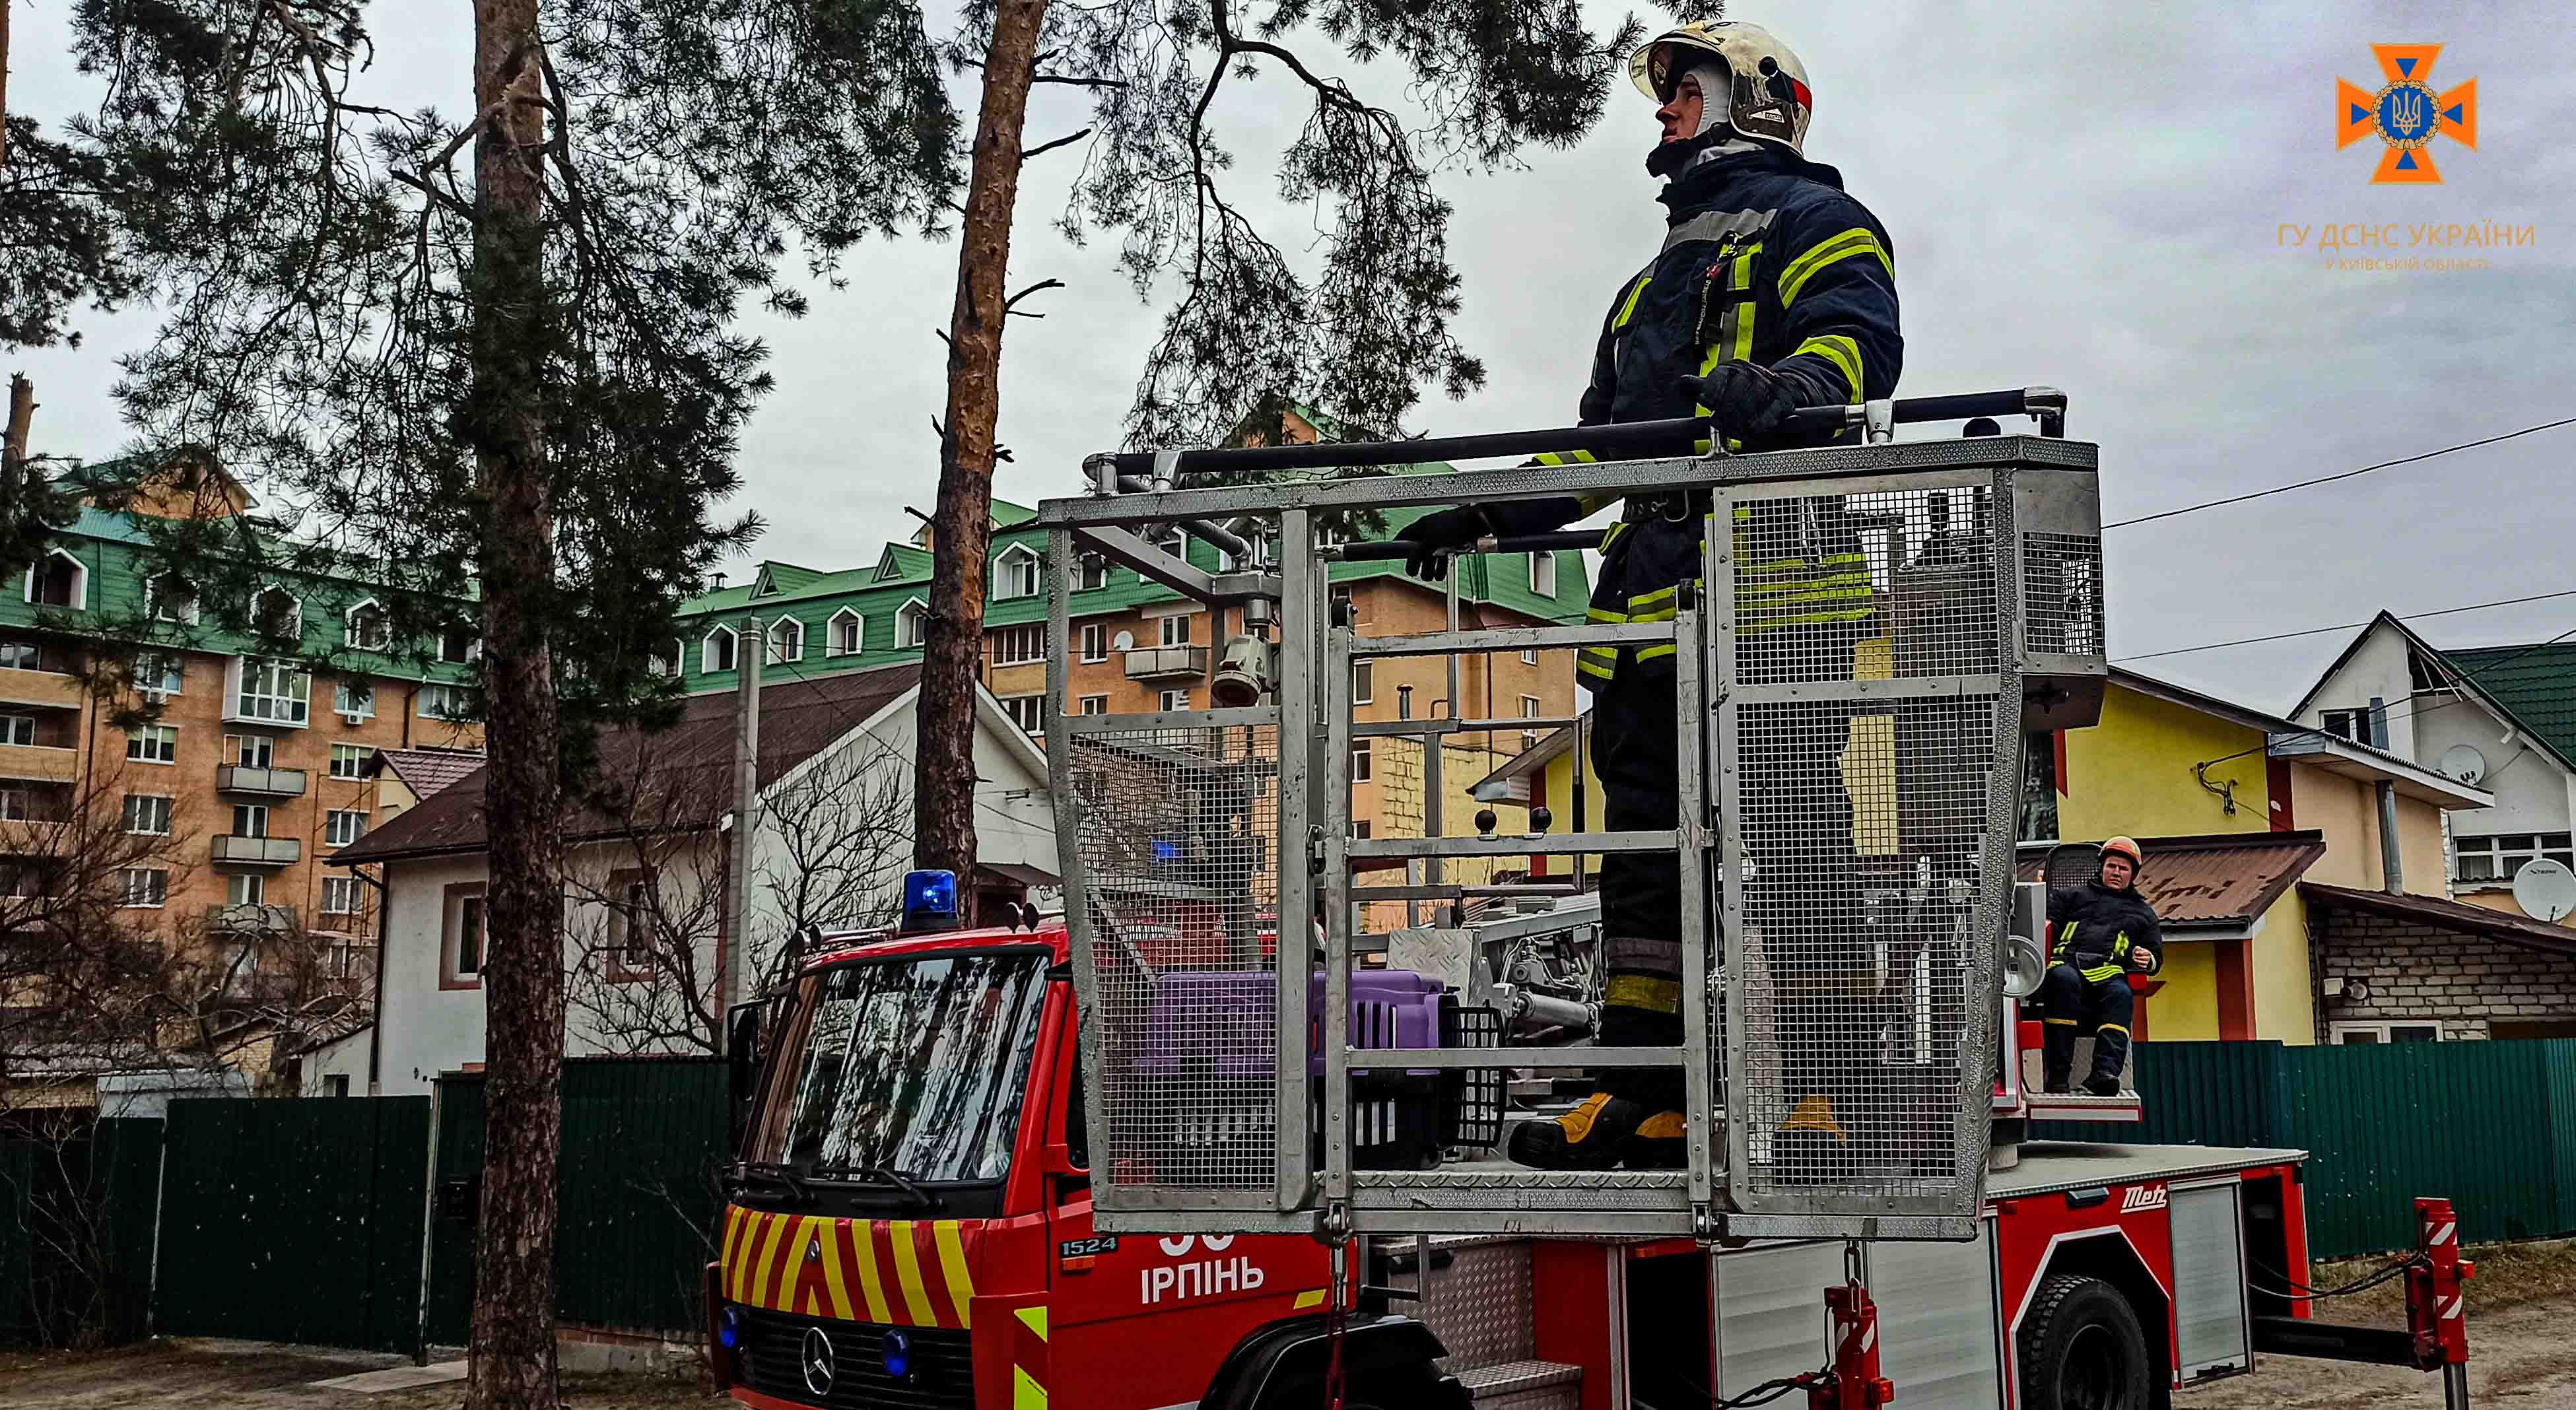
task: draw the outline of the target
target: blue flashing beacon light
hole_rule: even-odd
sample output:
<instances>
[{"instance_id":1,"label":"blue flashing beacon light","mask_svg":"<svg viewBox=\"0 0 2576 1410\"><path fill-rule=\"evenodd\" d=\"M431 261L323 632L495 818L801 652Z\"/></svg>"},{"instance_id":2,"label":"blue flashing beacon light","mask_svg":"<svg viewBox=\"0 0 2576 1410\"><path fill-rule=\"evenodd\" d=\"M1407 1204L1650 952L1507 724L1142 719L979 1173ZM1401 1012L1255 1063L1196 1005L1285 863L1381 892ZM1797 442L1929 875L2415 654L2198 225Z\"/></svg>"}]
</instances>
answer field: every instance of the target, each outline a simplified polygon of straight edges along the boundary
<instances>
[{"instance_id":1,"label":"blue flashing beacon light","mask_svg":"<svg viewBox=\"0 0 2576 1410\"><path fill-rule=\"evenodd\" d=\"M904 901L901 933L910 934L957 930L961 924L957 881L954 873L946 870L912 871L905 876L903 891Z\"/></svg>"}]
</instances>

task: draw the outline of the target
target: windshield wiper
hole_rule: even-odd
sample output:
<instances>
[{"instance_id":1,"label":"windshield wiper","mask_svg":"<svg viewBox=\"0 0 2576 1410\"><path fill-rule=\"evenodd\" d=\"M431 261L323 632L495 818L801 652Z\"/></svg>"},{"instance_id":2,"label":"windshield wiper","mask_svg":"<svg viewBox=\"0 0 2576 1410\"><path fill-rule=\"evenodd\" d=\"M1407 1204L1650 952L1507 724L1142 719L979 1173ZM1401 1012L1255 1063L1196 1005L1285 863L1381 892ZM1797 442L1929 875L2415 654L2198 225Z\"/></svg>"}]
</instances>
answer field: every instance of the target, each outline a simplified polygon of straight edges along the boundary
<instances>
[{"instance_id":1,"label":"windshield wiper","mask_svg":"<svg viewBox=\"0 0 2576 1410\"><path fill-rule=\"evenodd\" d=\"M869 1183L889 1185L898 1189L915 1204L924 1209L935 1210L944 1206L942 1198L926 1189L907 1173L892 1167L839 1163L809 1167L804 1173L816 1177L847 1176Z\"/></svg>"},{"instance_id":2,"label":"windshield wiper","mask_svg":"<svg viewBox=\"0 0 2576 1410\"><path fill-rule=\"evenodd\" d=\"M747 1185L757 1181L767 1182L785 1190L801 1204L810 1206L818 1200L815 1192L795 1167L784 1163L744 1161L737 1163L737 1184Z\"/></svg>"}]
</instances>

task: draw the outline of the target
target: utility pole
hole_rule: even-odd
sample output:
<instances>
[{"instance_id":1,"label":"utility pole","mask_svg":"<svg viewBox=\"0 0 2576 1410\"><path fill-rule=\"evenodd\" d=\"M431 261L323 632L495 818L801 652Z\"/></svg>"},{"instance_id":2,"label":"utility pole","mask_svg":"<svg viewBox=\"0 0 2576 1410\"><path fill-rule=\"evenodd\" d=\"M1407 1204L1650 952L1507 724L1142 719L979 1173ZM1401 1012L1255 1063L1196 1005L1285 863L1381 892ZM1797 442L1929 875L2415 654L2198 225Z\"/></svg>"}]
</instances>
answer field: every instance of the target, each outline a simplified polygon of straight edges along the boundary
<instances>
[{"instance_id":1,"label":"utility pole","mask_svg":"<svg viewBox=\"0 0 2576 1410\"><path fill-rule=\"evenodd\" d=\"M756 615L744 618L736 646L738 708L734 760L735 799L726 859L725 936L718 968L718 1013L723 1016L744 999L744 953L749 943L751 863L759 805L758 769L761 679L766 655L764 625ZM730 1023L719 1021L718 1047L730 1042Z\"/></svg>"}]
</instances>

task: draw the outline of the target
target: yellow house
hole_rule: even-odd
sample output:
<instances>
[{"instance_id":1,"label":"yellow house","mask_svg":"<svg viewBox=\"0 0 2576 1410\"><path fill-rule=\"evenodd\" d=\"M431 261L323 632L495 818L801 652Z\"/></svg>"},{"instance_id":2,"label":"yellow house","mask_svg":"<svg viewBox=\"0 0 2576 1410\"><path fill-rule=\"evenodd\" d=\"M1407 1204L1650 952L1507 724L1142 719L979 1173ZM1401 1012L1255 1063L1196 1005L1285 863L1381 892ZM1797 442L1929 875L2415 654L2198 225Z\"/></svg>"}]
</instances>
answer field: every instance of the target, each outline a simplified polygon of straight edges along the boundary
<instances>
[{"instance_id":1,"label":"yellow house","mask_svg":"<svg viewBox=\"0 0 2576 1410\"><path fill-rule=\"evenodd\" d=\"M2139 885L2169 919L2166 969L2142 1011L2139 1034L2165 1040L2270 1038L2297 1045L2316 1042L2317 1008L2301 880L2354 889L2446 897L2444 812L2489 806L2492 795L2395 755L2183 687L2113 667L2098 725L2029 739L2021 833L2032 875L2047 843L2132 835L2148 852ZM1558 731L1473 785L1475 797L1550 808L1557 832L1576 827L1575 729ZM1581 797L1585 826L1598 828L1600 787L1586 760ZM1886 747L1856 721L1855 751ZM2393 858L2383 843L2382 816L2393 816ZM1856 805L1856 831L1870 830L1870 809Z\"/></svg>"}]
</instances>

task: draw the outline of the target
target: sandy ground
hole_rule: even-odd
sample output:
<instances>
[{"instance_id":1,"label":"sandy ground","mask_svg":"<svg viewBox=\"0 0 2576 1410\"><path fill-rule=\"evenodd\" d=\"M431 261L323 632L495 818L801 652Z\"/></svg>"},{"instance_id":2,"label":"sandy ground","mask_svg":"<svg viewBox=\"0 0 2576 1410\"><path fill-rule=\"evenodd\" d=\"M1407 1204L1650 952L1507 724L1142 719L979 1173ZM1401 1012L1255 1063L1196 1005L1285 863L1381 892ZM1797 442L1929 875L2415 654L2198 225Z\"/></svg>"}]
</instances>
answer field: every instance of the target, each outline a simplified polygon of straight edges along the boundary
<instances>
[{"instance_id":1,"label":"sandy ground","mask_svg":"<svg viewBox=\"0 0 2576 1410\"><path fill-rule=\"evenodd\" d=\"M370 1395L315 1387L313 1381L407 1363L402 1358L242 1342L168 1341L98 1353L0 1353L0 1405L48 1410L452 1410L462 1402L461 1382ZM2471 1391L2479 1410L2576 1410L2576 1244L2474 1249L2480 1273L2470 1284ZM2345 1410L2349 1407L2440 1407L2439 1378L2399 1369L2269 1356L2255 1373L2179 1393L2176 1410ZM727 1402L704 1395L694 1377L566 1377L564 1402L574 1410L717 1410ZM2402 1298L2393 1284L2320 1304L2320 1320L2402 1326ZM2311 1284L2329 1289L2369 1273L2381 1260L2318 1267Z\"/></svg>"}]
</instances>

